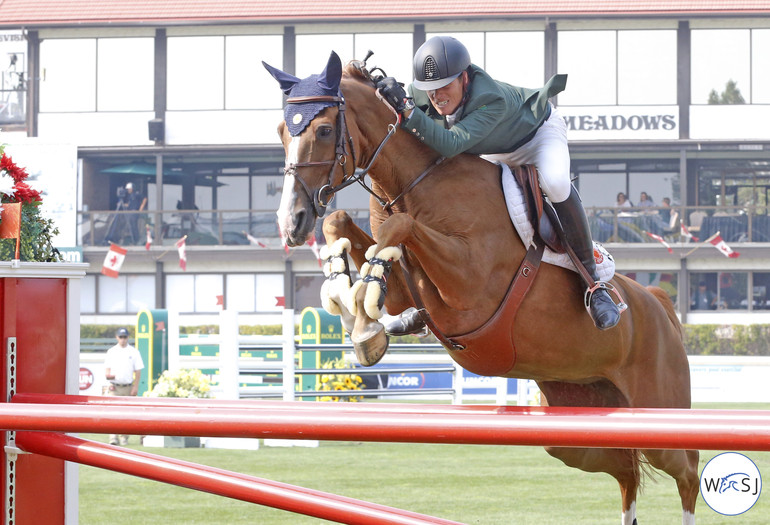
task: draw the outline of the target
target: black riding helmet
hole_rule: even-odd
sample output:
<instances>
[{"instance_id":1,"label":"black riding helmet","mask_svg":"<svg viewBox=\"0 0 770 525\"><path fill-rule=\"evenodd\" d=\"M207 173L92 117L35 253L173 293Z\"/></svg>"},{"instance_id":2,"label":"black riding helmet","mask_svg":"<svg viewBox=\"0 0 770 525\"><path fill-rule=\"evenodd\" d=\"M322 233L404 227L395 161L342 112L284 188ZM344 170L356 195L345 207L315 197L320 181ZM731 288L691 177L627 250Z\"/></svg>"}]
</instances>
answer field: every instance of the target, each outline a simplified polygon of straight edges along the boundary
<instances>
[{"instance_id":1,"label":"black riding helmet","mask_svg":"<svg viewBox=\"0 0 770 525\"><path fill-rule=\"evenodd\" d=\"M439 89L449 84L470 66L471 62L469 53L465 46L455 38L446 36L437 36L429 39L417 50L413 62L415 79L412 86L424 91Z\"/></svg>"}]
</instances>

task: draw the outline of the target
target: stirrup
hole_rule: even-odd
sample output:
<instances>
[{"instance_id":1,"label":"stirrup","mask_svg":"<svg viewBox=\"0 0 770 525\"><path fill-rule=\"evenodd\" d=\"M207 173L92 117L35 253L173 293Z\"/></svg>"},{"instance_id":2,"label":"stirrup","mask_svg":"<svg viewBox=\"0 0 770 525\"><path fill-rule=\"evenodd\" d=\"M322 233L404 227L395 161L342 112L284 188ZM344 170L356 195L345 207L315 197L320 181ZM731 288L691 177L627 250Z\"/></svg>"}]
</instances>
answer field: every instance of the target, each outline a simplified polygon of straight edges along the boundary
<instances>
[{"instance_id":1,"label":"stirrup","mask_svg":"<svg viewBox=\"0 0 770 525\"><path fill-rule=\"evenodd\" d=\"M590 313L591 298L596 291L602 289L608 292L610 296L614 293L617 299L616 305L620 313L624 312L629 307L627 305L618 291L611 283L604 281L600 281L596 280L594 285L586 290L584 294L584 305L587 311Z\"/></svg>"}]
</instances>

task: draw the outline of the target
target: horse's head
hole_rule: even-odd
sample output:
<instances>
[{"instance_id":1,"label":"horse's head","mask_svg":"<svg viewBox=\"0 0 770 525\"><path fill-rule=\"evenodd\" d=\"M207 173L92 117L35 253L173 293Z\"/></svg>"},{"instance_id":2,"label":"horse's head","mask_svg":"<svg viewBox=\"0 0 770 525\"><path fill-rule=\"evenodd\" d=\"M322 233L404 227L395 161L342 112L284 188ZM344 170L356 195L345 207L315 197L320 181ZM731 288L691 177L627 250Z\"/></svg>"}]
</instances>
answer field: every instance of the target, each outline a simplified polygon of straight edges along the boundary
<instances>
[{"instance_id":1,"label":"horse's head","mask_svg":"<svg viewBox=\"0 0 770 525\"><path fill-rule=\"evenodd\" d=\"M282 235L290 246L302 245L314 229L316 219L323 215L335 192L355 181L356 162L369 158L367 140L361 136L360 122L351 111L345 111L347 104L356 99L367 111L367 120L378 114L384 119L392 118L386 104L378 104L375 94L375 80L366 67L366 61L350 61L343 74L348 81L344 100L340 85L343 78L341 61L336 53L332 52L324 71L320 74L301 79L263 63L267 70L279 83L281 88L288 97L284 111L284 120L277 128L286 152L285 177L281 202L277 214Z\"/></svg>"},{"instance_id":2,"label":"horse's head","mask_svg":"<svg viewBox=\"0 0 770 525\"><path fill-rule=\"evenodd\" d=\"M346 170L346 146L339 130L338 115L342 99L339 89L342 71L340 59L333 51L322 74L300 79L263 63L266 68L279 83L281 88L288 97L284 112L284 120L279 126L278 130L286 153L284 186L280 205L277 211L279 227L288 245L295 246L303 244L312 233L317 217L322 216L332 195L326 193L327 189L343 178ZM350 166L349 171L355 170L354 166Z\"/></svg>"}]
</instances>

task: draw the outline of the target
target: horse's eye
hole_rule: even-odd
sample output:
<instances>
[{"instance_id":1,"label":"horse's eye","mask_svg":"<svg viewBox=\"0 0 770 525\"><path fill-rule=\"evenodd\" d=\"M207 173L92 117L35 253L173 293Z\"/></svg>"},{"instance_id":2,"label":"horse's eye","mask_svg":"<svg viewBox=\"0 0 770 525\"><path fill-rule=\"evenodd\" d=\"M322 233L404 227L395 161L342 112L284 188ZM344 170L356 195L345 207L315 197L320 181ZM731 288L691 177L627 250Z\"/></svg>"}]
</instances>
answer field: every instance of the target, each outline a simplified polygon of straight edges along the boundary
<instances>
[{"instance_id":1,"label":"horse's eye","mask_svg":"<svg viewBox=\"0 0 770 525\"><path fill-rule=\"evenodd\" d=\"M331 136L333 132L333 128L330 126L320 126L317 130L317 134L318 138L327 138Z\"/></svg>"}]
</instances>

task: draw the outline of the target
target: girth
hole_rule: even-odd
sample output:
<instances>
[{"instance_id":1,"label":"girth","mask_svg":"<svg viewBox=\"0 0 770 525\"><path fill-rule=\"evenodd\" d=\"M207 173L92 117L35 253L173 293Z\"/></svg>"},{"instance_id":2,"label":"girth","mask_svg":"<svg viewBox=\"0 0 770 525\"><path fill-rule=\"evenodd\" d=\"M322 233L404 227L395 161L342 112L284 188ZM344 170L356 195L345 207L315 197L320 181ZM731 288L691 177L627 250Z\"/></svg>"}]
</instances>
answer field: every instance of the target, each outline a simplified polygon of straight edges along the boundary
<instances>
[{"instance_id":1,"label":"girth","mask_svg":"<svg viewBox=\"0 0 770 525\"><path fill-rule=\"evenodd\" d=\"M505 297L497 310L487 322L475 330L466 334L452 337L452 340L462 345L464 350L446 348L453 360L469 371L482 376L500 376L510 371L516 363L516 353L514 337L514 324L518 311L538 272L545 246L541 239L536 239L536 247L530 247L510 285Z\"/></svg>"}]
</instances>

